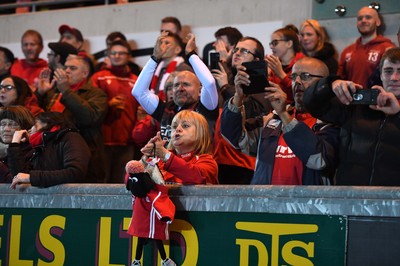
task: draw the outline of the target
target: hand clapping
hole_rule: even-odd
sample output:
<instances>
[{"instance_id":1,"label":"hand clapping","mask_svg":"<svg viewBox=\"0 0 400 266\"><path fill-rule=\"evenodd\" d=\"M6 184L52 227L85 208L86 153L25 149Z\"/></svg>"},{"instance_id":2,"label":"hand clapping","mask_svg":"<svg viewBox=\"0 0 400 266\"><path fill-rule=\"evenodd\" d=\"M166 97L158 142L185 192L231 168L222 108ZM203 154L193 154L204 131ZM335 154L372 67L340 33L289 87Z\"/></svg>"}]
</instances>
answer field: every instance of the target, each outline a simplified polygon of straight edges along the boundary
<instances>
[{"instance_id":1,"label":"hand clapping","mask_svg":"<svg viewBox=\"0 0 400 266\"><path fill-rule=\"evenodd\" d=\"M165 140L162 140L160 132L157 132L157 135L149 140L149 141L141 150L141 152L145 155L149 157L153 157L155 156L163 159L168 151L164 146L166 142Z\"/></svg>"}]
</instances>

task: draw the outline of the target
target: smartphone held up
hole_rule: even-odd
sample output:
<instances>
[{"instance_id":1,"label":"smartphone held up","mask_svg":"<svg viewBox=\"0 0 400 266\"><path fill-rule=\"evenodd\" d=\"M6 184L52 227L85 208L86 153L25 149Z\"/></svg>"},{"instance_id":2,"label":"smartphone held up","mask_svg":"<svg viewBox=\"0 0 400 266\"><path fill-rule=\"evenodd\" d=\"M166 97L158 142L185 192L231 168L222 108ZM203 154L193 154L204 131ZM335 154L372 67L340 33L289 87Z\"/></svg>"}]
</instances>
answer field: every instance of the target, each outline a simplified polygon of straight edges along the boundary
<instances>
[{"instance_id":1,"label":"smartphone held up","mask_svg":"<svg viewBox=\"0 0 400 266\"><path fill-rule=\"evenodd\" d=\"M264 93L265 91L265 87L269 87L270 86L268 81L267 68L267 62L262 60L263 61L258 61L246 62L242 63L242 66L246 67L246 72L249 76L250 81L250 85L241 87L243 88L243 93L248 95L251 94Z\"/></svg>"},{"instance_id":2,"label":"smartphone held up","mask_svg":"<svg viewBox=\"0 0 400 266\"><path fill-rule=\"evenodd\" d=\"M377 99L380 92L378 89L357 89L352 95L353 99L354 100L350 102L351 104L364 105L377 105Z\"/></svg>"},{"instance_id":3,"label":"smartphone held up","mask_svg":"<svg viewBox=\"0 0 400 266\"><path fill-rule=\"evenodd\" d=\"M209 60L210 64L209 66L210 70L219 69L220 55L218 52L214 52L209 54Z\"/></svg>"}]
</instances>

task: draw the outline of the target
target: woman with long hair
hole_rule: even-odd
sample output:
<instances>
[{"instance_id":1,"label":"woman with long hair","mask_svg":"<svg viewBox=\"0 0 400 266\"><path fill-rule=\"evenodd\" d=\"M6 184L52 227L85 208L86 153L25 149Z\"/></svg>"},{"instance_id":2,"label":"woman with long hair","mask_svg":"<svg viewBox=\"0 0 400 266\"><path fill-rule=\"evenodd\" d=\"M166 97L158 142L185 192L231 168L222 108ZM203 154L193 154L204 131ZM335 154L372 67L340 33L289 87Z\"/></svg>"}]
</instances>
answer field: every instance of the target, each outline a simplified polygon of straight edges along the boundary
<instances>
[{"instance_id":1,"label":"woman with long hair","mask_svg":"<svg viewBox=\"0 0 400 266\"><path fill-rule=\"evenodd\" d=\"M301 25L300 30L300 41L302 48L303 53L308 56L316 58L324 62L328 67L330 74L336 75L338 68L338 55L336 50L334 46L328 40L325 30L319 23L317 20L309 19L304 21Z\"/></svg>"},{"instance_id":2,"label":"woman with long hair","mask_svg":"<svg viewBox=\"0 0 400 266\"><path fill-rule=\"evenodd\" d=\"M266 55L264 59L268 62L269 74L269 80L279 85L287 95L288 102L293 102L292 82L289 77L291 73L294 63L305 56L301 51L301 48L297 34L293 29L288 27L284 27L277 30L272 33L271 38L269 45L272 51L272 55Z\"/></svg>"}]
</instances>

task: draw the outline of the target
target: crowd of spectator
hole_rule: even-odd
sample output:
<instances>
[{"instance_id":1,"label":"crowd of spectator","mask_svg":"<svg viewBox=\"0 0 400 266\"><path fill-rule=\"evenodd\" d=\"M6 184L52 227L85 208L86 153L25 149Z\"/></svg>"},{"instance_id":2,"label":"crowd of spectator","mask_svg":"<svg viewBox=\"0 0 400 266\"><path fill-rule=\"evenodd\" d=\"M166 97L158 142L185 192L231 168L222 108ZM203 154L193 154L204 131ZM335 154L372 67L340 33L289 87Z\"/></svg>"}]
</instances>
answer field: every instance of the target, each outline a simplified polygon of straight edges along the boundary
<instances>
[{"instance_id":1,"label":"crowd of spectator","mask_svg":"<svg viewBox=\"0 0 400 266\"><path fill-rule=\"evenodd\" d=\"M317 20L307 19L297 27L291 24L276 30L271 34L269 44L273 54L268 54L259 40L230 26L215 31L215 41L207 46L219 55L218 66L212 69L209 54L197 55L195 34L182 35L182 26L176 17L166 17L161 20L160 35L156 38L152 55L142 68L131 60L131 48L124 34L120 32L111 32L106 39L107 48L104 61L98 64L89 53L83 50L84 37L79 29L66 25L59 26L60 41L47 44L50 50L46 60L40 57L44 45L41 33L32 29L22 33L21 44L24 58L14 58L13 52L5 47L0 47L0 182L12 183L12 188L24 183L44 187L71 182L102 183L124 183L126 161L146 155L158 158L164 178L169 182L183 184L261 184L286 185L400 185L400 169L394 161L400 153L394 138L400 134L400 49L380 32L383 22L377 10L364 6L357 13L357 28L361 36L339 54L334 45L330 42L326 31ZM265 63L261 76L267 84L258 88L257 93L247 91L255 82L250 71L258 63ZM373 87L375 103L353 104L361 90L370 92Z\"/></svg>"}]
</instances>

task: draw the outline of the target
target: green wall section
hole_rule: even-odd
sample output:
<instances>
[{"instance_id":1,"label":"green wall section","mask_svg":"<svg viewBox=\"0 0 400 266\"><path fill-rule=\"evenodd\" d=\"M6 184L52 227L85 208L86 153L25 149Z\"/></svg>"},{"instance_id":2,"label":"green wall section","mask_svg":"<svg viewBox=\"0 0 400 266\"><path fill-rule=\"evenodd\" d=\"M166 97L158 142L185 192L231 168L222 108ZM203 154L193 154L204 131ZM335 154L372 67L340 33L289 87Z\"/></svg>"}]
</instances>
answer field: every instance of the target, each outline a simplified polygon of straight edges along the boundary
<instances>
[{"instance_id":1,"label":"green wall section","mask_svg":"<svg viewBox=\"0 0 400 266\"><path fill-rule=\"evenodd\" d=\"M347 223L347 217L326 215L299 215L256 213L218 212L184 212L178 211L170 229L171 240L164 243L167 254L181 266L205 265L209 266L232 265L319 265L342 266L345 262ZM126 232L130 223L131 211L121 210L44 209L32 208L25 209L3 208L0 212L0 265L32 266L37 265L58 265L73 266L77 265L118 266L130 265L136 246L136 238L132 238ZM150 241L143 252L143 265L153 265L158 255Z\"/></svg>"}]
</instances>

